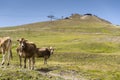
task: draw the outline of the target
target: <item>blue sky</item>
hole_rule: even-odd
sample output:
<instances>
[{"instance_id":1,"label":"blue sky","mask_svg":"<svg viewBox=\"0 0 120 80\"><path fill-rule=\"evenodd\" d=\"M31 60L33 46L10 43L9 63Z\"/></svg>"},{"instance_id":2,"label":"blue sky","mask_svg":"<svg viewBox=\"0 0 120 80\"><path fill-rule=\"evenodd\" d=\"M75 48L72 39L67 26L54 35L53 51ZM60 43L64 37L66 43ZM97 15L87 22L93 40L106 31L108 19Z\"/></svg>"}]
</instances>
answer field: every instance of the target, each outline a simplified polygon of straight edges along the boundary
<instances>
[{"instance_id":1,"label":"blue sky","mask_svg":"<svg viewBox=\"0 0 120 80\"><path fill-rule=\"evenodd\" d=\"M53 15L58 18L62 18L60 17L62 16L66 17L72 15L70 14L75 13L82 14L91 13L109 21L113 23L113 24L117 24L120 25L120 10L119 12L120 4L120 0L0 0L0 27L13 26L25 24L31 23L44 21L48 21L50 19L46 16L51 15Z\"/></svg>"}]
</instances>

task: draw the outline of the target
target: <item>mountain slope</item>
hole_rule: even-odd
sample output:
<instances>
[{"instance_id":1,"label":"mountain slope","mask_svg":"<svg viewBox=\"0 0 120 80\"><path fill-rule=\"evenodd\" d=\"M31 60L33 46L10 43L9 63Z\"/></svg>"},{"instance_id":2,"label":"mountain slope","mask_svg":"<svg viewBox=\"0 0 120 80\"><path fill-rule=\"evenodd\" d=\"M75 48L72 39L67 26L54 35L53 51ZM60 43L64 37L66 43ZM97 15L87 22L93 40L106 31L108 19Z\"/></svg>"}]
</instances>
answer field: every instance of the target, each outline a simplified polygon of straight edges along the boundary
<instances>
[{"instance_id":1,"label":"mountain slope","mask_svg":"<svg viewBox=\"0 0 120 80\"><path fill-rule=\"evenodd\" d=\"M108 21L103 19L91 14L86 14L82 15L78 14L73 14L69 17L65 17L67 18L52 21L40 22L28 24L15 27L11 28L7 28L9 29L13 29L18 31L18 30L22 31L20 30L25 30L40 31L45 31L43 30L47 31L45 30L50 31L55 31L70 32L74 32L89 33L108 33L114 30L115 29L116 31L116 28Z\"/></svg>"}]
</instances>

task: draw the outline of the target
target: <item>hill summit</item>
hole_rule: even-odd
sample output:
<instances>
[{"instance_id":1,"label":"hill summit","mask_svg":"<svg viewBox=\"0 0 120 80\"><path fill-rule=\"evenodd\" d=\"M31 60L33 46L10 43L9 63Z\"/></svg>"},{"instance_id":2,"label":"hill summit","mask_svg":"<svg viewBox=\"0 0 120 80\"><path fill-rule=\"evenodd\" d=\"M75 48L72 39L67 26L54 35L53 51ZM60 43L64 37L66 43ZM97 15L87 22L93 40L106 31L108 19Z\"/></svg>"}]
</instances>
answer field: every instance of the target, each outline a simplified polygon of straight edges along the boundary
<instances>
[{"instance_id":1,"label":"hill summit","mask_svg":"<svg viewBox=\"0 0 120 80\"><path fill-rule=\"evenodd\" d=\"M64 18L67 19L76 20L83 21L96 22L105 23L110 24L112 23L108 21L97 16L90 13L88 13L83 15L77 14L73 14L69 17Z\"/></svg>"}]
</instances>

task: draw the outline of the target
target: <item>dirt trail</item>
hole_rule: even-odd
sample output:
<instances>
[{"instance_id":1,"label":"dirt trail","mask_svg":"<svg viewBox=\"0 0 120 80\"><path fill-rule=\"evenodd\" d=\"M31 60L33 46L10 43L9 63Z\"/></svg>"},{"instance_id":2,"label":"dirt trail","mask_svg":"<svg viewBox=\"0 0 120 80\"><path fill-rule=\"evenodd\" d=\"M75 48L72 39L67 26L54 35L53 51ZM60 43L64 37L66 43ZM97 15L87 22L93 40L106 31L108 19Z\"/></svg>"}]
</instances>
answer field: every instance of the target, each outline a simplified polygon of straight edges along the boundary
<instances>
[{"instance_id":1,"label":"dirt trail","mask_svg":"<svg viewBox=\"0 0 120 80\"><path fill-rule=\"evenodd\" d=\"M82 77L78 78L74 76L67 76L58 74L52 73L48 73L52 76L60 77L66 80L69 80L67 79L72 80L87 80L83 78Z\"/></svg>"},{"instance_id":2,"label":"dirt trail","mask_svg":"<svg viewBox=\"0 0 120 80\"><path fill-rule=\"evenodd\" d=\"M89 80L84 78L85 77L79 76L79 79L76 74L71 74L73 75L69 74L65 75L67 74L62 72L63 73L57 73L49 72L39 71L40 74L44 76L49 76L50 77L54 76L55 77L59 77L65 80Z\"/></svg>"}]
</instances>

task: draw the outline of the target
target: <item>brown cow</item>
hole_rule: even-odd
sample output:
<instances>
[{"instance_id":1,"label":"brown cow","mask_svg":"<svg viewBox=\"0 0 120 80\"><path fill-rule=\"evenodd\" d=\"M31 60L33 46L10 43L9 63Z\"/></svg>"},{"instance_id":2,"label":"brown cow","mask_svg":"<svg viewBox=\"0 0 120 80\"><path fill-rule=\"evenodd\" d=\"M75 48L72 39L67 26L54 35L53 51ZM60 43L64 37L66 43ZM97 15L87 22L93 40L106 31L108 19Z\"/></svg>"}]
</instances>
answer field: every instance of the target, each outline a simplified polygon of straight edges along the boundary
<instances>
[{"instance_id":1,"label":"brown cow","mask_svg":"<svg viewBox=\"0 0 120 80\"><path fill-rule=\"evenodd\" d=\"M28 41L23 38L20 39L16 41L20 42L19 43L19 47L17 48L17 52L19 55L20 63L20 67L22 67L21 61L22 63L22 58L24 58L24 68L26 68L26 59L28 59L29 65L29 69L34 69L35 60L36 46L35 44L31 42L32 43L28 42L26 42ZM32 62L32 66L31 64Z\"/></svg>"},{"instance_id":2,"label":"brown cow","mask_svg":"<svg viewBox=\"0 0 120 80\"><path fill-rule=\"evenodd\" d=\"M54 48L52 47L48 47L50 48L37 48L37 50L36 55L37 53L36 57L38 58L43 57L44 59L44 64L47 64L47 59L51 56L49 55L53 54Z\"/></svg>"},{"instance_id":3,"label":"brown cow","mask_svg":"<svg viewBox=\"0 0 120 80\"><path fill-rule=\"evenodd\" d=\"M1 62L2 66L5 62L7 58L7 64L8 66L10 62L10 58L12 58L12 50L11 49L12 45L12 41L10 37L2 37L4 38L0 38L0 46L3 58L2 59L2 64Z\"/></svg>"}]
</instances>

